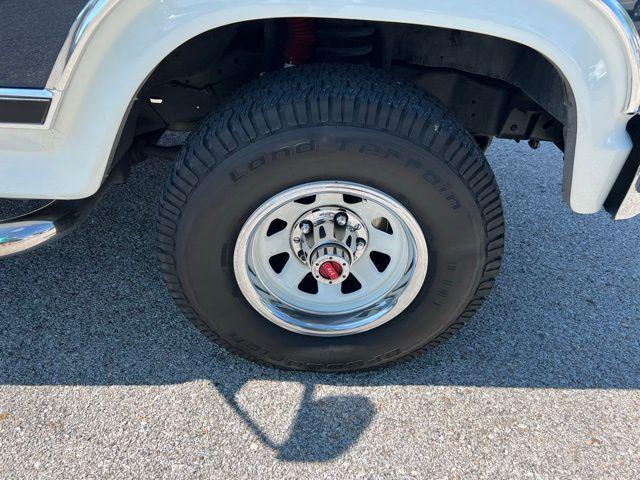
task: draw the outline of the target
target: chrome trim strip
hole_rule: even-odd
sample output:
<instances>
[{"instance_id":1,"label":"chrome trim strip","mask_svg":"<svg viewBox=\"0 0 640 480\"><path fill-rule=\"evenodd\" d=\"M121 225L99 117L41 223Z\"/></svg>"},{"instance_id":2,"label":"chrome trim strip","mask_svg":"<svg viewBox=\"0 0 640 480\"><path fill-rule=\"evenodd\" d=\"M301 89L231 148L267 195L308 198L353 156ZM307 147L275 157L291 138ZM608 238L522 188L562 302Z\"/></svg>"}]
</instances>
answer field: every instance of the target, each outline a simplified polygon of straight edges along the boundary
<instances>
[{"instance_id":1,"label":"chrome trim strip","mask_svg":"<svg viewBox=\"0 0 640 480\"><path fill-rule=\"evenodd\" d=\"M65 91L72 73L86 45L100 24L121 0L90 0L81 11L70 30L55 63L46 85L47 89L52 90Z\"/></svg>"},{"instance_id":2,"label":"chrome trim strip","mask_svg":"<svg viewBox=\"0 0 640 480\"><path fill-rule=\"evenodd\" d=\"M625 108L625 113L630 114L636 114L640 109L640 37L638 30L627 12L617 0L590 0L609 20L611 24L615 26L622 44L631 63L628 68L629 84L630 85Z\"/></svg>"},{"instance_id":3,"label":"chrome trim strip","mask_svg":"<svg viewBox=\"0 0 640 480\"><path fill-rule=\"evenodd\" d=\"M53 93L47 90L37 89L4 88L0 88L0 98L22 98L27 99L31 98L36 99L47 99L51 100L53 97Z\"/></svg>"},{"instance_id":4,"label":"chrome trim strip","mask_svg":"<svg viewBox=\"0 0 640 480\"><path fill-rule=\"evenodd\" d=\"M26 100L30 99L39 100L50 100L48 111L44 123L0 123L0 128L33 129L49 129L54 118L53 111L56 109L60 99L60 92L41 89L0 88L0 99L21 99Z\"/></svg>"},{"instance_id":5,"label":"chrome trim strip","mask_svg":"<svg viewBox=\"0 0 640 480\"><path fill-rule=\"evenodd\" d=\"M13 96L40 98L50 98L51 102L45 122L41 124L28 124L0 123L0 128L35 129L47 129L51 128L57 112L63 92L66 88L72 73L86 44L100 23L120 0L89 0L75 20L59 53L46 84L45 89L38 90L34 89L0 89L0 96L2 91L6 91L8 96Z\"/></svg>"}]
</instances>

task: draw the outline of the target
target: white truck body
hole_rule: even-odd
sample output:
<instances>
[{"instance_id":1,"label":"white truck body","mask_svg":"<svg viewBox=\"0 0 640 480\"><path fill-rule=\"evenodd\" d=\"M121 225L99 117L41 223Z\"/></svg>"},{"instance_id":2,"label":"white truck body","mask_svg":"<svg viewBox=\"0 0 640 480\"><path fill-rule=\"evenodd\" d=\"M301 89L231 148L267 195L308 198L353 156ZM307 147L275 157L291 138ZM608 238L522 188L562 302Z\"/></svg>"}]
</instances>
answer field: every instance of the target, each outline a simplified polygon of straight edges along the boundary
<instances>
[{"instance_id":1,"label":"white truck body","mask_svg":"<svg viewBox=\"0 0 640 480\"><path fill-rule=\"evenodd\" d=\"M51 107L42 125L0 124L0 197L19 198L78 199L91 196L99 189L125 116L139 88L157 65L176 47L207 30L247 20L296 16L387 21L450 28L495 36L530 46L550 60L566 79L575 100L575 131L568 132L565 177L569 205L577 213L595 213L601 209L633 146L626 128L629 120L640 104L640 64L638 36L622 7L615 0L536 0L532 2L516 2L509 0L474 1L400 0L392 3L380 0L319 0L311 2L243 0L232 3L214 0L92 0L87 5L68 36L45 89L0 89L0 97L51 98Z\"/></svg>"}]
</instances>

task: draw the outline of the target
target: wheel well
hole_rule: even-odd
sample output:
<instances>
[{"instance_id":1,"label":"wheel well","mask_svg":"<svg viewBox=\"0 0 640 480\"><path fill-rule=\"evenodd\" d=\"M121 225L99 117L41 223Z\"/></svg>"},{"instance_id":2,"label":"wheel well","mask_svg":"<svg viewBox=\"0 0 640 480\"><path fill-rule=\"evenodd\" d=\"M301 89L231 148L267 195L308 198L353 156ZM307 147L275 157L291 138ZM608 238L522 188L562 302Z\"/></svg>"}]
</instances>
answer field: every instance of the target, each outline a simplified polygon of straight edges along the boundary
<instances>
[{"instance_id":1,"label":"wheel well","mask_svg":"<svg viewBox=\"0 0 640 480\"><path fill-rule=\"evenodd\" d=\"M189 131L218 106L232 90L266 72L301 63L336 62L362 63L386 70L409 79L436 97L453 112L483 148L493 137L526 140L534 147L541 141L552 141L562 150L571 149L570 132L575 131L575 104L571 90L563 76L548 59L530 47L496 37L464 31L415 25L316 18L283 18L238 23L215 29L195 37L179 47L161 62L141 87L122 128L122 133L112 161L114 166L135 143L154 143L165 130Z\"/></svg>"}]
</instances>

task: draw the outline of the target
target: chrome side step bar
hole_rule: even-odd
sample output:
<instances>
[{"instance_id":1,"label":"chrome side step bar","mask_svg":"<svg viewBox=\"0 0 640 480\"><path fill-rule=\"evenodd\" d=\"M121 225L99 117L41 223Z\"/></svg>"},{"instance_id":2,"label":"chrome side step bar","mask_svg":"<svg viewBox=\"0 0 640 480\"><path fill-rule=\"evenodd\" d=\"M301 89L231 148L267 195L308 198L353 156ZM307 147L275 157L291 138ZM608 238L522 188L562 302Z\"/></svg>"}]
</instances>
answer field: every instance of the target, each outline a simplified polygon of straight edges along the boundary
<instances>
[{"instance_id":1,"label":"chrome side step bar","mask_svg":"<svg viewBox=\"0 0 640 480\"><path fill-rule=\"evenodd\" d=\"M98 192L92 196L85 199L75 200L54 201L35 211L22 216L0 222L0 259L31 250L49 243L54 240L61 238L74 230L86 220L95 205L105 192L110 182L105 182Z\"/></svg>"}]
</instances>

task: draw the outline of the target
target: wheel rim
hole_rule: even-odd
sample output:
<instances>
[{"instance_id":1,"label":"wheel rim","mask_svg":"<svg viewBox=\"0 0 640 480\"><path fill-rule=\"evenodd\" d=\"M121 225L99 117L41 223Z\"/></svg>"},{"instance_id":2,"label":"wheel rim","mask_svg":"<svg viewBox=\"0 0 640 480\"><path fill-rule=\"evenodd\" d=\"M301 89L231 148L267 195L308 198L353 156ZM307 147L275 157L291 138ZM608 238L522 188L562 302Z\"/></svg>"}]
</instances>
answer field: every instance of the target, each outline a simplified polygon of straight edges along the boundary
<instances>
[{"instance_id":1,"label":"wheel rim","mask_svg":"<svg viewBox=\"0 0 640 480\"><path fill-rule=\"evenodd\" d=\"M426 277L428 262L428 251L424 234L414 217L397 200L374 188L349 182L331 181L304 184L277 194L258 208L242 227L234 250L234 270L239 287L250 305L268 320L281 327L297 333L315 336L339 336L356 334L376 328L394 318L410 304L419 292Z\"/></svg>"}]
</instances>

